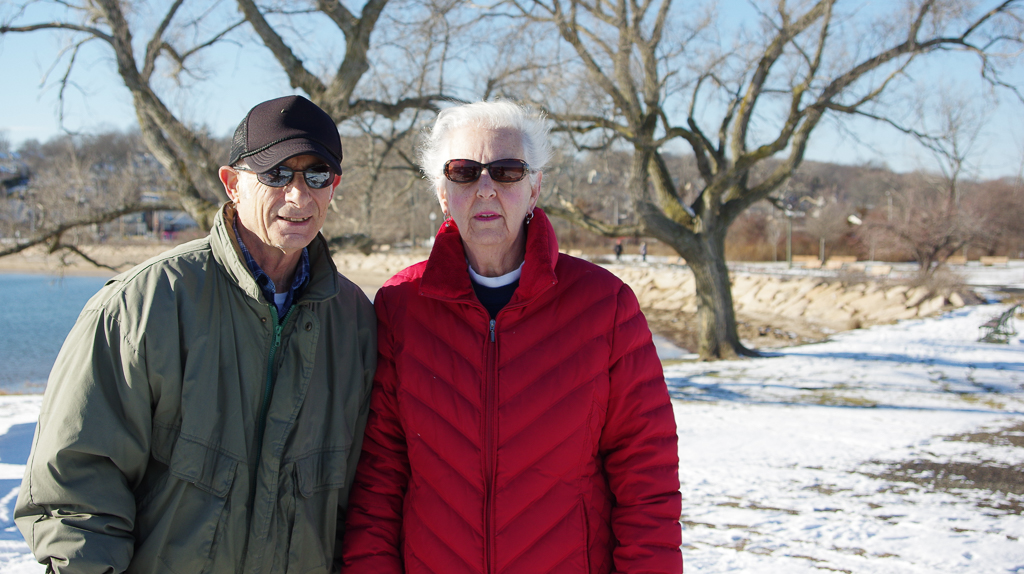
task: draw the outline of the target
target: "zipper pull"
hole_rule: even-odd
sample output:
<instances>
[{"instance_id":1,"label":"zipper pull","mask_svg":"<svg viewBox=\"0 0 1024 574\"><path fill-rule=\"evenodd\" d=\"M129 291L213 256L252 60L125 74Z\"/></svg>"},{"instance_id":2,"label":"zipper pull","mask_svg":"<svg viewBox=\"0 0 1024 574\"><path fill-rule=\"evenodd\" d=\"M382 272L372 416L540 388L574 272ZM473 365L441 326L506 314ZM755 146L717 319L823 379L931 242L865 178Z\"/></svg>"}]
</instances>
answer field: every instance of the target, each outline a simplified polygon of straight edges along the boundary
<instances>
[{"instance_id":1,"label":"zipper pull","mask_svg":"<svg viewBox=\"0 0 1024 574\"><path fill-rule=\"evenodd\" d=\"M495 319L491 319L490 322L490 342L495 342Z\"/></svg>"}]
</instances>

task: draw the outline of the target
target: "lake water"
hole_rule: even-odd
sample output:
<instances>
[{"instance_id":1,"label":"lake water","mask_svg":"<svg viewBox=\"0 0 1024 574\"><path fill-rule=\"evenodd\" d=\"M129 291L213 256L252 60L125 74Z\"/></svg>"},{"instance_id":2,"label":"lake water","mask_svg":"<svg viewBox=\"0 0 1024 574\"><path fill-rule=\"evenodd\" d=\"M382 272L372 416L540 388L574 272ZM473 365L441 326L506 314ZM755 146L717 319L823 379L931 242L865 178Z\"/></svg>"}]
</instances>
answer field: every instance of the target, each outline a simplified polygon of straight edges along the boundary
<instances>
[{"instance_id":1,"label":"lake water","mask_svg":"<svg viewBox=\"0 0 1024 574\"><path fill-rule=\"evenodd\" d=\"M5 303L5 309L0 314L0 392L23 393L41 393L44 389L49 372L66 337L88 299L100 289L107 279L102 277L55 276L0 273L0 296Z\"/></svg>"}]
</instances>

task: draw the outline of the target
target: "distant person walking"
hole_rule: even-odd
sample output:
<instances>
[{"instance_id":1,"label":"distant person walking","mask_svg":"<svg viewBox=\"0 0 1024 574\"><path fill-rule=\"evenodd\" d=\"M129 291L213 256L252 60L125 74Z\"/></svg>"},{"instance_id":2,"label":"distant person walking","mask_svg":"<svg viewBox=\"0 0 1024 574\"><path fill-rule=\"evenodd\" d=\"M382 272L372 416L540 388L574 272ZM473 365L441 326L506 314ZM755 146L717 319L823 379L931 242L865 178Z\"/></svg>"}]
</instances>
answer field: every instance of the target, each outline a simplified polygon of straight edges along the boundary
<instances>
[{"instance_id":1,"label":"distant person walking","mask_svg":"<svg viewBox=\"0 0 1024 574\"><path fill-rule=\"evenodd\" d=\"M618 239L615 244L614 249L615 257L617 261L620 260L623 249L622 240Z\"/></svg>"},{"instance_id":2,"label":"distant person walking","mask_svg":"<svg viewBox=\"0 0 1024 574\"><path fill-rule=\"evenodd\" d=\"M644 262L646 262L647 250L647 246L646 242L642 242L640 246L640 251L643 263Z\"/></svg>"}]
</instances>

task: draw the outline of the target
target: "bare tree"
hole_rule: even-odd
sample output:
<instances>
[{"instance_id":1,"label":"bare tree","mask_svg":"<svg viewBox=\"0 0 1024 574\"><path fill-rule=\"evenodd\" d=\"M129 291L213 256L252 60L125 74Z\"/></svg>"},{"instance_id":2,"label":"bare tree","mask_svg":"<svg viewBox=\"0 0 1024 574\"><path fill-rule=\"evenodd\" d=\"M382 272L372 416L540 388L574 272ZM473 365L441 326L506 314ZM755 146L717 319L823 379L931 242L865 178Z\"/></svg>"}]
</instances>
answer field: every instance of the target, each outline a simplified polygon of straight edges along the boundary
<instances>
[{"instance_id":1,"label":"bare tree","mask_svg":"<svg viewBox=\"0 0 1024 574\"><path fill-rule=\"evenodd\" d=\"M69 252L74 253L99 266L108 266L92 259L79 249L84 235L93 236L91 232L83 234L83 228L91 228L111 222L124 215L146 211L176 209L176 203L156 199L167 184L166 174L145 149L137 134L106 133L95 136L62 136L21 155L35 175L24 188L0 201L4 214L6 233L23 239L0 249L0 257L16 253L37 245L45 245L49 253Z\"/></svg>"},{"instance_id":2,"label":"bare tree","mask_svg":"<svg viewBox=\"0 0 1024 574\"><path fill-rule=\"evenodd\" d=\"M738 339L723 242L730 224L753 203L770 197L802 163L810 136L828 114L864 117L885 121L886 97L894 97L907 70L920 57L957 51L975 55L986 81L1011 88L1001 75L1021 46L1021 0L986 2L977 7L953 0L916 0L903 3L865 23L875 13L858 11L858 4L827 0L755 4L760 32L741 31L737 45L718 49L709 19L689 5L683 15L672 12L672 1L507 0L501 4L519 19L556 31L561 44L546 47L555 74L522 95L540 104L580 147L605 146L614 141L626 142L633 151L629 188L639 219L634 227L601 221L567 200L547 204L549 211L605 236L645 234L667 243L686 259L694 273L698 294L699 355L705 359L753 355ZM690 200L667 169L662 149L680 140L692 150L700 174L698 193Z\"/></svg>"},{"instance_id":3,"label":"bare tree","mask_svg":"<svg viewBox=\"0 0 1024 574\"><path fill-rule=\"evenodd\" d=\"M423 3L404 0L368 0L356 14L337 0L296 3L237 0L237 13L222 2L172 0L154 26L134 12L137 6L126 0L54 0L50 2L27 1L15 7L11 21L0 23L0 34L57 31L71 34L70 56L58 81L62 95L72 80L78 51L87 43L98 41L110 49L123 84L131 93L143 139L170 176L170 196L204 228L208 228L220 202L224 199L217 172L223 152L210 150L203 130L181 121L161 95L159 69L178 83L197 72L199 55L217 43L230 41L247 44L249 28L286 76L292 87L303 91L339 123L349 125L344 134L365 133L372 152L362 155L375 176L364 179L364 209L372 217L371 202L381 193L378 176L398 164L411 171L410 157L390 158L421 125L425 111L432 115L441 100L457 98L445 93L444 64L451 59L452 35L441 25L460 4L456 2ZM309 41L313 30L323 33L325 20L339 32L344 47L336 51L324 43ZM29 6L48 5L61 19L23 23ZM397 14L387 19L383 13L391 1ZM370 42L377 37L384 47L375 53ZM145 38L144 45L133 41L137 35ZM381 21L387 22L383 33L377 29Z\"/></svg>"},{"instance_id":4,"label":"bare tree","mask_svg":"<svg viewBox=\"0 0 1024 574\"><path fill-rule=\"evenodd\" d=\"M940 170L939 177L929 174L924 189L920 185L897 190L897 218L887 215L886 220L876 219L872 227L913 253L922 273L928 275L933 274L957 251L976 241L986 241L995 234L996 213L989 209L983 209L980 201L963 202L969 188L965 183L972 170L970 159L976 151L976 144L985 120L984 102L966 97L956 88L940 87L936 94L923 89L917 103L918 130L898 126L932 153Z\"/></svg>"},{"instance_id":5,"label":"bare tree","mask_svg":"<svg viewBox=\"0 0 1024 574\"><path fill-rule=\"evenodd\" d=\"M174 45L171 28L177 18L189 20L181 25L187 28L202 21L204 14L198 13L188 16L181 14L184 0L174 0L153 28L145 30L146 40L140 54L133 37L144 32L139 25L134 31L129 20L131 4L118 0L80 0L82 1L25 2L14 13L13 20L0 25L0 34L62 31L72 34L67 62L59 81L62 105L65 91L72 80L78 52L89 42L103 43L113 56L119 77L131 94L141 134L147 146L169 175L168 195L206 229L210 226L223 192L216 173L220 161L204 144L202 134L181 121L158 94L153 77L161 66L168 65L179 75L186 73L193 57L204 49L220 41L243 22L239 17L218 30L186 44ZM62 17L44 21L20 23L29 6L49 4L51 12ZM97 216L104 219L109 213Z\"/></svg>"},{"instance_id":6,"label":"bare tree","mask_svg":"<svg viewBox=\"0 0 1024 574\"><path fill-rule=\"evenodd\" d=\"M941 84L936 90L920 89L916 110L918 129L913 129L895 124L900 129L914 138L932 154L941 173L941 181L937 184L947 189L950 203L954 208L959 205L961 198L960 182L966 177L971 177L973 169L971 158L978 152L977 143L986 119L985 109L989 102L974 96L966 96L962 90Z\"/></svg>"},{"instance_id":7,"label":"bare tree","mask_svg":"<svg viewBox=\"0 0 1024 574\"><path fill-rule=\"evenodd\" d=\"M899 246L913 254L923 275L930 275L942 266L950 256L970 242L981 239L988 231L987 221L994 213L979 209L972 203L965 203L955 210L945 188L921 182L924 185L908 186L895 190L891 217L887 211L877 211L868 222L869 232L876 233L881 241Z\"/></svg>"}]
</instances>

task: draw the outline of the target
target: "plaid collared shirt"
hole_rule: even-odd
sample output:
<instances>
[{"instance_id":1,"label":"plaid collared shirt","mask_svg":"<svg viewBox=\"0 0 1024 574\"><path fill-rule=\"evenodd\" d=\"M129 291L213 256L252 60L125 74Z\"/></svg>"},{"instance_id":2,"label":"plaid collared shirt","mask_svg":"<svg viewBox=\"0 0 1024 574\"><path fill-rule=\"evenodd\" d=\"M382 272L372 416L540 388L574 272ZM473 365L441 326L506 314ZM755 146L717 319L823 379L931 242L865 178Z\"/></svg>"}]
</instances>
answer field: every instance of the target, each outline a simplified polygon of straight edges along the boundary
<instances>
[{"instance_id":1,"label":"plaid collared shirt","mask_svg":"<svg viewBox=\"0 0 1024 574\"><path fill-rule=\"evenodd\" d=\"M233 222L235 235L247 265L257 284L268 301L276 304L275 299L276 287L270 277L262 270L245 245L238 231L237 220ZM293 303L297 295L308 281L310 274L310 268L307 248L303 248L298 265L291 285L282 304L277 306L279 319L284 317Z\"/></svg>"}]
</instances>

